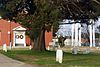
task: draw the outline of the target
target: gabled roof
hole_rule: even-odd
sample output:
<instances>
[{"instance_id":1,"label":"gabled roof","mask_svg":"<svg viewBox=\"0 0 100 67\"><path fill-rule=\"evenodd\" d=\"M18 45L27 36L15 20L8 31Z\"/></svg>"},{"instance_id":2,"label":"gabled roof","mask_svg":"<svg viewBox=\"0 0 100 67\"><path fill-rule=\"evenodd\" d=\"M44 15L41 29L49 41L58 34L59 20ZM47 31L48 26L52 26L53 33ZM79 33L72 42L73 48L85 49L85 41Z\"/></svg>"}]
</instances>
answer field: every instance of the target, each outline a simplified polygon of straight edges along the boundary
<instances>
[{"instance_id":1,"label":"gabled roof","mask_svg":"<svg viewBox=\"0 0 100 67\"><path fill-rule=\"evenodd\" d=\"M19 30L20 32L22 29L22 31L27 29L23 28L25 27L19 26L15 28L12 29L17 31Z\"/></svg>"}]
</instances>

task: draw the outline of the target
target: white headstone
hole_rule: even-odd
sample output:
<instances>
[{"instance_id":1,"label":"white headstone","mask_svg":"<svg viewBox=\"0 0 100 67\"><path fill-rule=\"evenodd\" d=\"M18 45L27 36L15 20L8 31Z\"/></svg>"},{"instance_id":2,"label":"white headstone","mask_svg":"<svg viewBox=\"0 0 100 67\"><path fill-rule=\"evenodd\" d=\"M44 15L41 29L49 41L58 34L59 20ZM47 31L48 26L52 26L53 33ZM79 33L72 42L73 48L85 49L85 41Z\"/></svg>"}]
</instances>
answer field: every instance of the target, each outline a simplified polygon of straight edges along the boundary
<instances>
[{"instance_id":1,"label":"white headstone","mask_svg":"<svg viewBox=\"0 0 100 67\"><path fill-rule=\"evenodd\" d=\"M72 50L72 54L77 54L78 52L78 48L74 47Z\"/></svg>"},{"instance_id":2,"label":"white headstone","mask_svg":"<svg viewBox=\"0 0 100 67\"><path fill-rule=\"evenodd\" d=\"M83 52L83 54L89 54L90 53L90 49L88 48L86 48Z\"/></svg>"},{"instance_id":3,"label":"white headstone","mask_svg":"<svg viewBox=\"0 0 100 67\"><path fill-rule=\"evenodd\" d=\"M47 50L50 50L50 47L48 45Z\"/></svg>"},{"instance_id":4,"label":"white headstone","mask_svg":"<svg viewBox=\"0 0 100 67\"><path fill-rule=\"evenodd\" d=\"M53 42L58 42L58 39L52 39Z\"/></svg>"},{"instance_id":5,"label":"white headstone","mask_svg":"<svg viewBox=\"0 0 100 67\"><path fill-rule=\"evenodd\" d=\"M29 47L30 51L32 48L31 44Z\"/></svg>"},{"instance_id":6,"label":"white headstone","mask_svg":"<svg viewBox=\"0 0 100 67\"><path fill-rule=\"evenodd\" d=\"M55 42L58 42L58 39L55 39Z\"/></svg>"},{"instance_id":7,"label":"white headstone","mask_svg":"<svg viewBox=\"0 0 100 67\"><path fill-rule=\"evenodd\" d=\"M52 46L52 42L49 42L49 46Z\"/></svg>"},{"instance_id":8,"label":"white headstone","mask_svg":"<svg viewBox=\"0 0 100 67\"><path fill-rule=\"evenodd\" d=\"M57 62L62 63L63 55L63 51L59 49L56 51L56 61L59 61Z\"/></svg>"},{"instance_id":9,"label":"white headstone","mask_svg":"<svg viewBox=\"0 0 100 67\"><path fill-rule=\"evenodd\" d=\"M55 42L52 42L52 46L54 47L56 45Z\"/></svg>"},{"instance_id":10,"label":"white headstone","mask_svg":"<svg viewBox=\"0 0 100 67\"><path fill-rule=\"evenodd\" d=\"M65 46L67 46L71 45L71 40L70 39L66 39L64 42Z\"/></svg>"},{"instance_id":11,"label":"white headstone","mask_svg":"<svg viewBox=\"0 0 100 67\"><path fill-rule=\"evenodd\" d=\"M3 49L6 53L7 51L7 45L5 43L3 46Z\"/></svg>"},{"instance_id":12,"label":"white headstone","mask_svg":"<svg viewBox=\"0 0 100 67\"><path fill-rule=\"evenodd\" d=\"M0 19L2 19L2 16L0 16Z\"/></svg>"},{"instance_id":13,"label":"white headstone","mask_svg":"<svg viewBox=\"0 0 100 67\"><path fill-rule=\"evenodd\" d=\"M97 50L99 50L99 47L96 47Z\"/></svg>"}]
</instances>

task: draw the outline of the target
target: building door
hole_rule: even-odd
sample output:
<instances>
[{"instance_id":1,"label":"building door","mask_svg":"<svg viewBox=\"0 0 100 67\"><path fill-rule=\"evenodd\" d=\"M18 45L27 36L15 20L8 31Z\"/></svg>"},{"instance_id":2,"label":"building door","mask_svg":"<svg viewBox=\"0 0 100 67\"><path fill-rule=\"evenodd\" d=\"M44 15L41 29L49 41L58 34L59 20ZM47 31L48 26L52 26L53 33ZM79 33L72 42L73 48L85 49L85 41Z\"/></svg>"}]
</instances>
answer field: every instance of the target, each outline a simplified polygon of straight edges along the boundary
<instances>
[{"instance_id":1,"label":"building door","mask_svg":"<svg viewBox=\"0 0 100 67\"><path fill-rule=\"evenodd\" d=\"M16 41L15 45L18 46L24 46L25 39L24 41L25 38L23 32L21 33L15 33L15 43Z\"/></svg>"}]
</instances>

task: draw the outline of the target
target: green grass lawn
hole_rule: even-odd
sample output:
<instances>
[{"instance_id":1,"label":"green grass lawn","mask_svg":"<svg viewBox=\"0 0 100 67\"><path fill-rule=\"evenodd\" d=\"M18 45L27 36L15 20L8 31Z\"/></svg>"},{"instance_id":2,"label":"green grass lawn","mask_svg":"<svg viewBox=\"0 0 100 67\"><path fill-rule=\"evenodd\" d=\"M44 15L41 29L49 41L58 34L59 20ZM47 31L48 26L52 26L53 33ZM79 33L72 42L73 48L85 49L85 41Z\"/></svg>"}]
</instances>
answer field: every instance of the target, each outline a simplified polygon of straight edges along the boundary
<instances>
[{"instance_id":1,"label":"green grass lawn","mask_svg":"<svg viewBox=\"0 0 100 67\"><path fill-rule=\"evenodd\" d=\"M60 64L59 63L55 61L55 56L56 52L52 51L47 51L43 52L28 50L9 50L8 52L0 51L0 53L1 53L10 57L14 59L16 59L26 63L37 65L40 67L76 67L74 66L81 67L100 67L100 53L96 53L84 54L80 54L74 55L69 52L67 53L64 52L64 55L63 62L64 63Z\"/></svg>"}]
</instances>

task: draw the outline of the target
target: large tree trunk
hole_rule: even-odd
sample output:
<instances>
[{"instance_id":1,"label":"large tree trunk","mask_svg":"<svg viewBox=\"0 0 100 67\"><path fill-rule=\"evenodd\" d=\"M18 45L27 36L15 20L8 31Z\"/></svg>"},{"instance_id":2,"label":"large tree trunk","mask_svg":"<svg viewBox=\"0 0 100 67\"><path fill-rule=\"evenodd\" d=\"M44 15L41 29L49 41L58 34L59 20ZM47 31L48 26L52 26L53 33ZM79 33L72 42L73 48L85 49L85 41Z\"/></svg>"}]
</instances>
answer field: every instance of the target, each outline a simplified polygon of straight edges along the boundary
<instances>
[{"instance_id":1,"label":"large tree trunk","mask_svg":"<svg viewBox=\"0 0 100 67\"><path fill-rule=\"evenodd\" d=\"M42 29L38 35L38 37L34 39L34 41L33 50L40 51L46 51L45 42L45 29Z\"/></svg>"}]
</instances>

